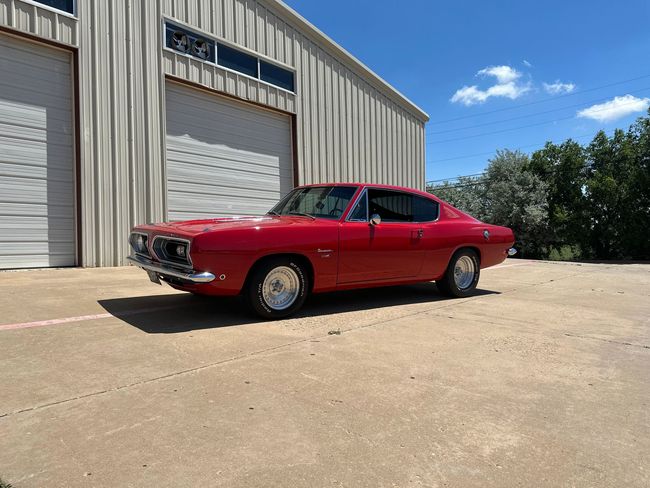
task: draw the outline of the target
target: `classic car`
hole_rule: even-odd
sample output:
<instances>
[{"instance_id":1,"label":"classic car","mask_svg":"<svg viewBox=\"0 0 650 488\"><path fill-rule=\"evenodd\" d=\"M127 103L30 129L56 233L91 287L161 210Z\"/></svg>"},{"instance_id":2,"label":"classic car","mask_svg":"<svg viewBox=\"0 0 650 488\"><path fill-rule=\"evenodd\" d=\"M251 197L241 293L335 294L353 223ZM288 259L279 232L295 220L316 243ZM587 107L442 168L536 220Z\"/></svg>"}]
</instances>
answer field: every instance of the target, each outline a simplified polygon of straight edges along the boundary
<instances>
[{"instance_id":1,"label":"classic car","mask_svg":"<svg viewBox=\"0 0 650 488\"><path fill-rule=\"evenodd\" d=\"M219 218L141 225L134 228L129 238L131 249L130 262L147 271L151 280L157 283L164 282L176 289L202 295L243 295L252 310L263 318L274 319L289 316L301 308L309 294L348 289L435 281L440 292L451 297L467 297L474 291L478 283L481 269L501 263L513 251L514 235L509 228L483 223L428 193L412 189L386 185L337 183L302 186L291 191L265 215Z\"/></svg>"}]
</instances>

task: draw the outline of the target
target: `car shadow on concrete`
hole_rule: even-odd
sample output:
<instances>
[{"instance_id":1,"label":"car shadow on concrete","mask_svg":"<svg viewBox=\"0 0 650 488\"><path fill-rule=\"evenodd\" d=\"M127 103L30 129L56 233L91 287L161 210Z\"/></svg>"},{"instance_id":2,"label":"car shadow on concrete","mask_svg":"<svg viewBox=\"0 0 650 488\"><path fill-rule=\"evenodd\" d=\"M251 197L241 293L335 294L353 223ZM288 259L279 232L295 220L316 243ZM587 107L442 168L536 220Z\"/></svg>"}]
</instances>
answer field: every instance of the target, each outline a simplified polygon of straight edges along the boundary
<instances>
[{"instance_id":1,"label":"car shadow on concrete","mask_svg":"<svg viewBox=\"0 0 650 488\"><path fill-rule=\"evenodd\" d=\"M171 294L99 300L98 303L110 314L147 333L156 334L177 333L203 329L227 327L258 323L263 321L250 313L240 297L205 297L195 296L188 293ZM317 294L310 297L301 311L294 316L300 318L316 317L348 312L421 303L434 302L453 299L440 295L434 282L421 284L375 288ZM495 291L476 289L474 296L492 295L500 293Z\"/></svg>"}]
</instances>

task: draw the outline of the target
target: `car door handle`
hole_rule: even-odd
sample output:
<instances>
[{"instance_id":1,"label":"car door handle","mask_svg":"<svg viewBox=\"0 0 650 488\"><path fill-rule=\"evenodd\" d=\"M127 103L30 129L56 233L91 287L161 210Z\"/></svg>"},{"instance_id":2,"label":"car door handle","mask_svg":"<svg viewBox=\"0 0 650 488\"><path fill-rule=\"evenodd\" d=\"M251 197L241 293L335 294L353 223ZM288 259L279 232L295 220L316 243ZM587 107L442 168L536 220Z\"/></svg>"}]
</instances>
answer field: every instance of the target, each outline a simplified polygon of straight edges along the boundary
<instances>
[{"instance_id":1,"label":"car door handle","mask_svg":"<svg viewBox=\"0 0 650 488\"><path fill-rule=\"evenodd\" d=\"M418 239L422 238L424 234L424 230L422 229L418 229L414 231L413 230L412 235L413 237Z\"/></svg>"}]
</instances>

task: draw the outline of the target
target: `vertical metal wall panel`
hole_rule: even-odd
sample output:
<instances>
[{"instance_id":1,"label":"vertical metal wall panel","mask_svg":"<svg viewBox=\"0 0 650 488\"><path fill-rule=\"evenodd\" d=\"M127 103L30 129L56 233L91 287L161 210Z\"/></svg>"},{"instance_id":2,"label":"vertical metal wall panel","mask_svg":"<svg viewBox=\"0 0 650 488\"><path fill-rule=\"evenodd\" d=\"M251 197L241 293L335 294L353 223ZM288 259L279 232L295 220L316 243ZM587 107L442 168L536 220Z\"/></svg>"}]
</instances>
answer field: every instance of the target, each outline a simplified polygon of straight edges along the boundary
<instances>
[{"instance_id":1,"label":"vertical metal wall panel","mask_svg":"<svg viewBox=\"0 0 650 488\"><path fill-rule=\"evenodd\" d=\"M0 26L78 49L80 133L80 220L83 266L123 265L127 250L126 236L131 225L164 219L167 214L165 160L165 76L189 81L227 94L296 115L297 182L364 181L424 187L424 126L427 116L289 8L274 0L117 0L113 1L77 0L77 17L21 0L0 0ZM162 19L169 18L296 70L294 94L260 81L163 49Z\"/></svg>"},{"instance_id":2,"label":"vertical metal wall panel","mask_svg":"<svg viewBox=\"0 0 650 488\"><path fill-rule=\"evenodd\" d=\"M160 10L158 2L124 0L119 2L99 2L79 0L78 11L81 36L79 48L81 151L81 219L83 264L87 266L107 266L124 264L124 258L129 252L126 239L130 228L138 223L163 220L165 213L165 185L163 155L163 78L161 70L161 53Z\"/></svg>"},{"instance_id":3,"label":"vertical metal wall panel","mask_svg":"<svg viewBox=\"0 0 650 488\"><path fill-rule=\"evenodd\" d=\"M0 26L10 28L48 40L71 46L78 46L78 22L76 18L63 12L59 12L33 3L29 3L18 0L0 0Z\"/></svg>"},{"instance_id":4,"label":"vertical metal wall panel","mask_svg":"<svg viewBox=\"0 0 650 488\"><path fill-rule=\"evenodd\" d=\"M273 86L225 69L215 65L208 64L185 55L176 53L165 49L162 54L163 70L166 75L195 83L251 102L263 104L290 113L295 113L296 95Z\"/></svg>"},{"instance_id":5,"label":"vertical metal wall panel","mask_svg":"<svg viewBox=\"0 0 650 488\"><path fill-rule=\"evenodd\" d=\"M296 94L291 94L252 79L223 70L215 66L209 67L217 76L200 79L187 65L200 62L171 52L164 52L164 73L182 78L252 101L297 114L298 176L299 184L329 181L363 181L398 184L420 188L424 187L424 148L416 147L424 142L419 133L424 131L425 116L392 92L359 73L355 65L316 40L309 29L283 16L287 8L272 0L209 0L209 8L204 0L165 0L162 4L163 15L199 29L217 38L238 45L296 69ZM209 21L202 20L202 12L211 12ZM226 79L226 83L216 83L212 80Z\"/></svg>"}]
</instances>

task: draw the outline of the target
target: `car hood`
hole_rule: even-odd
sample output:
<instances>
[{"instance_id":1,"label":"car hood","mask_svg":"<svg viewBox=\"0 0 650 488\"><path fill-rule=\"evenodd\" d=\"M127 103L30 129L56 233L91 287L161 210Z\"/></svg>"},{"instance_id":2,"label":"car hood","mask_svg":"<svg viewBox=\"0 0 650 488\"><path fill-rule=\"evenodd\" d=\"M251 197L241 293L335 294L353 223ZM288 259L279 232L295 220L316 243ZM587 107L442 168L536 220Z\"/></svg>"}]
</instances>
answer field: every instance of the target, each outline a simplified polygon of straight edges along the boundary
<instances>
[{"instance_id":1,"label":"car hood","mask_svg":"<svg viewBox=\"0 0 650 488\"><path fill-rule=\"evenodd\" d=\"M286 226L298 226L311 225L319 223L331 223L336 221L330 221L326 219L312 219L308 217L298 216L281 216L266 215L262 216L247 216L227 217L162 223L143 226L141 227L156 232L177 233L189 236L193 236L201 233L234 229Z\"/></svg>"}]
</instances>

